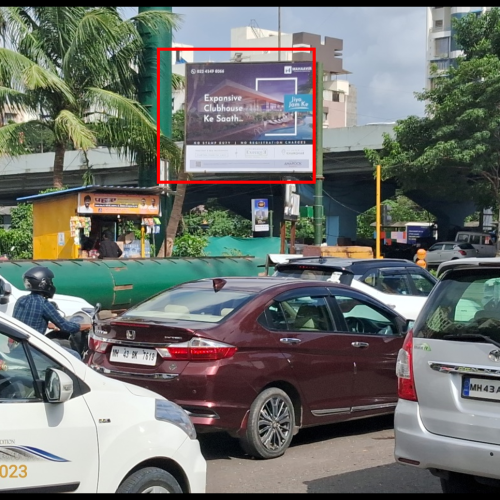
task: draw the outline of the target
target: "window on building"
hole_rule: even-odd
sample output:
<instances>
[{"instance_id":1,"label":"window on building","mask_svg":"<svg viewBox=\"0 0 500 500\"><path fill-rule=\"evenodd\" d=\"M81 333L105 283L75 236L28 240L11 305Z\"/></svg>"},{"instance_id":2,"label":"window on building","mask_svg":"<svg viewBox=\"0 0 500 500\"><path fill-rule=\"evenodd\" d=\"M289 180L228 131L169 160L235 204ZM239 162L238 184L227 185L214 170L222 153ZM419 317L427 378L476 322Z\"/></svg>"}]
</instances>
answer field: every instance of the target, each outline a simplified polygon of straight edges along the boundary
<instances>
[{"instance_id":1,"label":"window on building","mask_svg":"<svg viewBox=\"0 0 500 500\"><path fill-rule=\"evenodd\" d=\"M344 92L338 91L332 91L332 94L331 101L335 102L339 102L341 103L345 102L345 96Z\"/></svg>"},{"instance_id":2,"label":"window on building","mask_svg":"<svg viewBox=\"0 0 500 500\"><path fill-rule=\"evenodd\" d=\"M434 27L437 28L442 28L443 26L443 20L436 20L434 24Z\"/></svg>"},{"instance_id":3,"label":"window on building","mask_svg":"<svg viewBox=\"0 0 500 500\"><path fill-rule=\"evenodd\" d=\"M15 121L17 114L15 113L9 113L7 112L3 114L3 125L7 125L9 122L10 121Z\"/></svg>"},{"instance_id":4,"label":"window on building","mask_svg":"<svg viewBox=\"0 0 500 500\"><path fill-rule=\"evenodd\" d=\"M433 64L435 64L437 68L437 70L442 71L448 70L450 68L451 64L451 60L449 59L445 59L441 60L433 61Z\"/></svg>"},{"instance_id":5,"label":"window on building","mask_svg":"<svg viewBox=\"0 0 500 500\"><path fill-rule=\"evenodd\" d=\"M450 45L450 37L443 37L441 38L436 38L435 41L435 57L442 58L444 58L449 57Z\"/></svg>"}]
</instances>

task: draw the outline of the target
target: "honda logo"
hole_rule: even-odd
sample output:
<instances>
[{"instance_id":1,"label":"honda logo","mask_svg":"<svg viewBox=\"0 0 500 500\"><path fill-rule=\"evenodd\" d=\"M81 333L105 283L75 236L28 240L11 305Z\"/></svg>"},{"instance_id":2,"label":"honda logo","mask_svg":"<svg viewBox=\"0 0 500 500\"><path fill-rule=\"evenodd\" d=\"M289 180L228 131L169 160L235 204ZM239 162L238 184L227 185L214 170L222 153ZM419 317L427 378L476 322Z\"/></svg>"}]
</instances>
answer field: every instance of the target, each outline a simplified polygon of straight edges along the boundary
<instances>
[{"instance_id":1,"label":"honda logo","mask_svg":"<svg viewBox=\"0 0 500 500\"><path fill-rule=\"evenodd\" d=\"M126 338L129 340L134 340L136 336L136 332L133 330L127 330L126 333Z\"/></svg>"}]
</instances>

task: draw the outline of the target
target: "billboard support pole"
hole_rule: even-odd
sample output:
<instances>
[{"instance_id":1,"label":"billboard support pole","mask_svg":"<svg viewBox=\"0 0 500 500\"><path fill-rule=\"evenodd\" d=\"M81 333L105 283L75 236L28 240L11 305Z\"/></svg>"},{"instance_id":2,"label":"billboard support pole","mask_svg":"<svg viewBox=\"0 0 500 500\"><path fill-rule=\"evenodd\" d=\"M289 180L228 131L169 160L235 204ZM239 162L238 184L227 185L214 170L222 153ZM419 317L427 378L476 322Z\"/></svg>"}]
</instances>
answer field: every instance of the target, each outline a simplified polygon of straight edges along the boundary
<instances>
[{"instance_id":1,"label":"billboard support pole","mask_svg":"<svg viewBox=\"0 0 500 500\"><path fill-rule=\"evenodd\" d=\"M381 165L377 165L376 168L376 258L379 259L381 258Z\"/></svg>"},{"instance_id":2,"label":"billboard support pole","mask_svg":"<svg viewBox=\"0 0 500 500\"><path fill-rule=\"evenodd\" d=\"M323 226L323 163L323 73L323 63L317 61L316 66L316 154L316 174L314 194L314 211L313 216L314 224L314 244L319 246L322 242Z\"/></svg>"}]
</instances>

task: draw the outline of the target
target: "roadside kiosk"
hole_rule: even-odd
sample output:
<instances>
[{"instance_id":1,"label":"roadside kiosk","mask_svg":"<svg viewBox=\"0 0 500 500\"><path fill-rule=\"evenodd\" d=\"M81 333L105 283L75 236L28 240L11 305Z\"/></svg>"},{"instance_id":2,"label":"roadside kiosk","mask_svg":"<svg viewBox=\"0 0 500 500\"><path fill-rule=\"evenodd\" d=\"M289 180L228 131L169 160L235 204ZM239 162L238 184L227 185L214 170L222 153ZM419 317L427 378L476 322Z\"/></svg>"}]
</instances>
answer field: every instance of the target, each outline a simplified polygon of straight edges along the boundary
<instances>
[{"instance_id":1,"label":"roadside kiosk","mask_svg":"<svg viewBox=\"0 0 500 500\"><path fill-rule=\"evenodd\" d=\"M161 204L160 196L168 191L162 186L144 187L125 187L90 185L26 197L18 198L17 202L31 202L33 206L33 259L97 259L99 246L104 231L110 231L123 252L122 258L143 258L154 257L151 253L151 247L148 234L154 242L154 234L160 231ZM140 239L135 237L140 228Z\"/></svg>"}]
</instances>

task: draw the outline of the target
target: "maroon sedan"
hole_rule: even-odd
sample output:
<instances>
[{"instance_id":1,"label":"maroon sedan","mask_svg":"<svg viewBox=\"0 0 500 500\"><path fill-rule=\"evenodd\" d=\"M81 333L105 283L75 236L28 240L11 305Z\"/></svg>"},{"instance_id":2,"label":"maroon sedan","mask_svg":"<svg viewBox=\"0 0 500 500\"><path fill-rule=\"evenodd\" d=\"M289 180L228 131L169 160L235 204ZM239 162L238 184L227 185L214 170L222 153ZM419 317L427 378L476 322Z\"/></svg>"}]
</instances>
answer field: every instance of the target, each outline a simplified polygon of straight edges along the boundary
<instances>
[{"instance_id":1,"label":"maroon sedan","mask_svg":"<svg viewBox=\"0 0 500 500\"><path fill-rule=\"evenodd\" d=\"M239 439L244 450L251 456L267 460L282 455L300 428L393 413L397 402L396 359L409 323L391 308L361 292L341 284L285 278L263 277L248 278L236 277L196 280L170 288L129 309L118 317L97 323L89 341L90 348L86 361L92 368L106 375L150 389L177 403L187 411L198 431L225 431Z\"/></svg>"}]
</instances>

